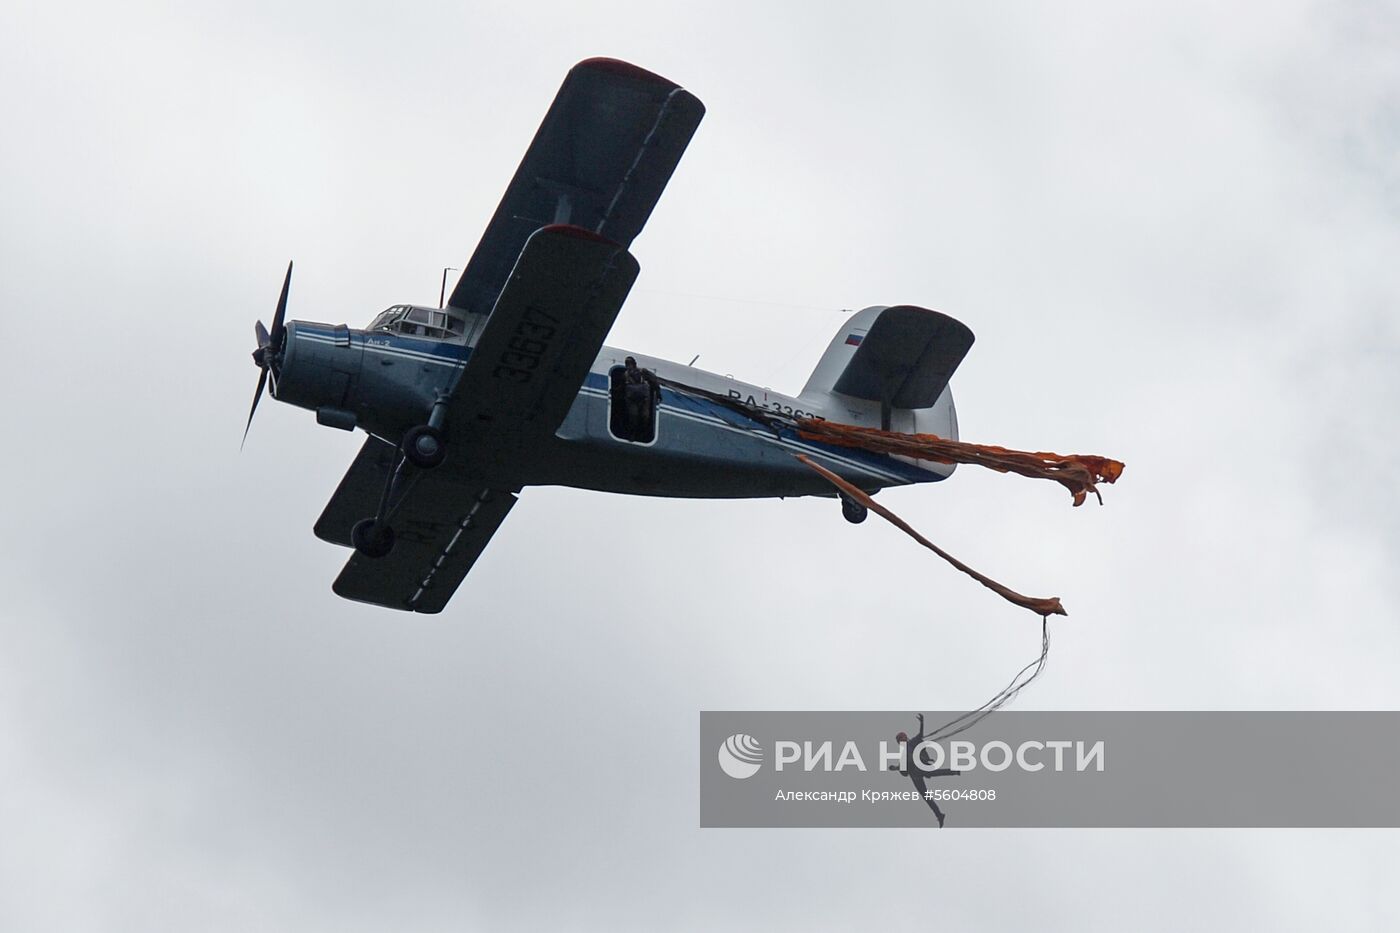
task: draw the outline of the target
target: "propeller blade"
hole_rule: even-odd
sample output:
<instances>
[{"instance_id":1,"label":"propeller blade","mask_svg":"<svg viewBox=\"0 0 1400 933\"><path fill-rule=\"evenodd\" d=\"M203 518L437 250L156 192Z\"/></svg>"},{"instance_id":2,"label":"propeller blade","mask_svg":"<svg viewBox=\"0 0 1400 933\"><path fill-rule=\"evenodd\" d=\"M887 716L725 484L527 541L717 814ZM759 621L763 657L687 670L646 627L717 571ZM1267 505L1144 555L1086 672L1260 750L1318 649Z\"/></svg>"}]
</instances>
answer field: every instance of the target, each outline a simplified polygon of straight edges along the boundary
<instances>
[{"instance_id":1,"label":"propeller blade","mask_svg":"<svg viewBox=\"0 0 1400 933\"><path fill-rule=\"evenodd\" d=\"M264 390L268 377L269 367L262 367L257 387L248 418L240 448L240 451L246 443L246 439L257 407Z\"/></svg>"},{"instance_id":2,"label":"propeller blade","mask_svg":"<svg viewBox=\"0 0 1400 933\"><path fill-rule=\"evenodd\" d=\"M287 272L275 312L271 327L270 339L274 348L280 345L284 329L284 322L293 264L289 261Z\"/></svg>"},{"instance_id":3,"label":"propeller blade","mask_svg":"<svg viewBox=\"0 0 1400 933\"><path fill-rule=\"evenodd\" d=\"M285 317L292 271L292 264L290 260L274 315L270 333L260 320L255 323L255 335L258 345L252 356L261 371L242 440L240 450L246 442L253 417L271 375L274 395L276 394L276 374L273 370L274 355L280 347L284 339L285 331Z\"/></svg>"}]
</instances>

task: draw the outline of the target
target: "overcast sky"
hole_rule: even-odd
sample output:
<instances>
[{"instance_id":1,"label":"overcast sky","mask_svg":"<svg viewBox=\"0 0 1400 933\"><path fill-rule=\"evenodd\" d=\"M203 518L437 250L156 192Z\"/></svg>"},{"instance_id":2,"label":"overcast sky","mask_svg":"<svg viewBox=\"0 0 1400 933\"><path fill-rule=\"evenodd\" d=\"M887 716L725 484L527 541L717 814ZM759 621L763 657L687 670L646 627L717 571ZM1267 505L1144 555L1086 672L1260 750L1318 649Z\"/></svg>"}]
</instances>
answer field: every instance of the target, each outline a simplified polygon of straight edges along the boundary
<instances>
[{"instance_id":1,"label":"overcast sky","mask_svg":"<svg viewBox=\"0 0 1400 933\"><path fill-rule=\"evenodd\" d=\"M1060 487L962 468L948 484L886 492L881 499L957 556L1023 592L1063 598L1047 671L1018 709L1395 709L1400 703L1397 303L1400 299L1400 7L1393 3L676 4L77 3L8 0L0 9L0 291L11 348L0 374L7 515L0 556L0 929L29 931L136 930L928 929L1394 928L1400 843L1393 832L698 830L699 709L946 709L978 705L1038 649L1038 621L947 568L879 520L849 527L830 499L709 503L530 488L445 614L415 617L337 600L329 586L347 552L314 539L310 528L361 442L287 406L265 403L242 455L237 448L254 382L252 322L270 319L286 260L297 260L290 316L362 326L389 303L436 301L440 269L466 260L569 65L594 54L624 58L687 85L710 111L634 251L643 272L609 342L796 392L849 308L903 301L953 313L979 337L953 382L965 440L1112 455L1128 465L1103 507L1072 508Z\"/></svg>"}]
</instances>

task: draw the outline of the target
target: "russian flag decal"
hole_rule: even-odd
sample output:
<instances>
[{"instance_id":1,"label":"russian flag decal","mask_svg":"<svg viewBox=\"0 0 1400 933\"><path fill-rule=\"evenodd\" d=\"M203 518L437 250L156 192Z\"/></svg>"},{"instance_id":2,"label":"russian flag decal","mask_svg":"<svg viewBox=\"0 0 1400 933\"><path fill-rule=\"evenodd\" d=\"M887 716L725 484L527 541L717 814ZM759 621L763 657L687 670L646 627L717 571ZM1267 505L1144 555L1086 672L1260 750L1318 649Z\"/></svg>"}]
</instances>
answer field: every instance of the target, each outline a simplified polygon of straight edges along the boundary
<instances>
[{"instance_id":1,"label":"russian flag decal","mask_svg":"<svg viewBox=\"0 0 1400 933\"><path fill-rule=\"evenodd\" d=\"M862 335L856 334L851 334L846 337L845 345L858 346L861 344L863 338Z\"/></svg>"}]
</instances>

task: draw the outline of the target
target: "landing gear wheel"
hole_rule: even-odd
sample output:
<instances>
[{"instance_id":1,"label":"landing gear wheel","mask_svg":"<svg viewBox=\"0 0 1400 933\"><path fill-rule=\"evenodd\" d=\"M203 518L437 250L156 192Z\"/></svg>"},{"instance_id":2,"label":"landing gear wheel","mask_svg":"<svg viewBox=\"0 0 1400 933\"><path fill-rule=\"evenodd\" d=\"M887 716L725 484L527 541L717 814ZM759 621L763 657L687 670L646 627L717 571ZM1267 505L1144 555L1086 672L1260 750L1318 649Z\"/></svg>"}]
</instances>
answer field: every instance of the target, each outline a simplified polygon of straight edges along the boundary
<instances>
[{"instance_id":1,"label":"landing gear wheel","mask_svg":"<svg viewBox=\"0 0 1400 933\"><path fill-rule=\"evenodd\" d=\"M387 555L394 546L395 536L392 528L386 525L380 528L374 518L367 518L358 522L353 526L351 534L352 543L357 553L367 558L376 559Z\"/></svg>"},{"instance_id":2,"label":"landing gear wheel","mask_svg":"<svg viewBox=\"0 0 1400 933\"><path fill-rule=\"evenodd\" d=\"M844 518L849 522L853 524L858 524L864 522L868 514L867 507L843 495L841 497L842 513Z\"/></svg>"},{"instance_id":3,"label":"landing gear wheel","mask_svg":"<svg viewBox=\"0 0 1400 933\"><path fill-rule=\"evenodd\" d=\"M405 458L416 467L430 469L441 464L446 457L446 446L442 432L436 428L426 424L413 427L405 433L401 445Z\"/></svg>"}]
</instances>

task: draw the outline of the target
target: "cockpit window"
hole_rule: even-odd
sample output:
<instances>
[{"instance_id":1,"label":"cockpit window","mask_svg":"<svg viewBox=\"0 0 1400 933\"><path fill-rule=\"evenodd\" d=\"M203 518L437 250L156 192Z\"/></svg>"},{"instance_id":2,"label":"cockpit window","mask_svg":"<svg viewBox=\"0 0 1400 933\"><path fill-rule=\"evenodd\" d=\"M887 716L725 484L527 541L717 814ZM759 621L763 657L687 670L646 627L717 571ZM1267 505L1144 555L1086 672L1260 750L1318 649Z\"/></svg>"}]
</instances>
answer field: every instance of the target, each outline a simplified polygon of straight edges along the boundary
<instances>
[{"instance_id":1,"label":"cockpit window","mask_svg":"<svg viewBox=\"0 0 1400 933\"><path fill-rule=\"evenodd\" d=\"M379 314L370 325L369 330L396 333L433 339L449 339L461 336L465 329L465 320L444 310L402 305L396 305Z\"/></svg>"},{"instance_id":2,"label":"cockpit window","mask_svg":"<svg viewBox=\"0 0 1400 933\"><path fill-rule=\"evenodd\" d=\"M406 306L398 305L389 308L377 315L370 325L369 330L393 330L392 325L401 318L406 310Z\"/></svg>"}]
</instances>

